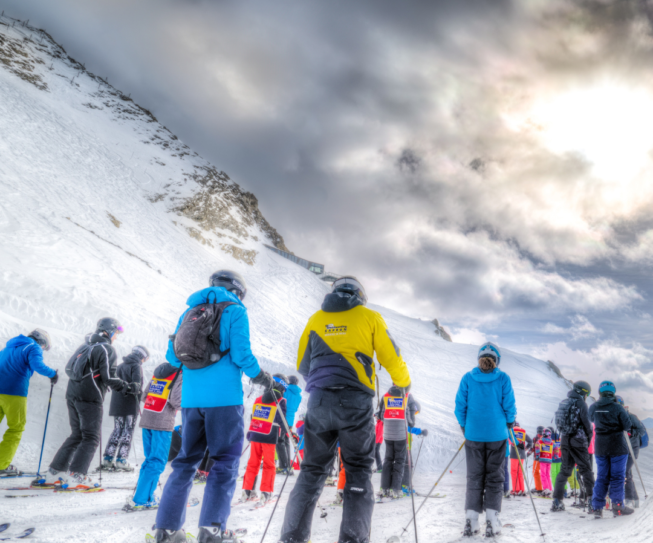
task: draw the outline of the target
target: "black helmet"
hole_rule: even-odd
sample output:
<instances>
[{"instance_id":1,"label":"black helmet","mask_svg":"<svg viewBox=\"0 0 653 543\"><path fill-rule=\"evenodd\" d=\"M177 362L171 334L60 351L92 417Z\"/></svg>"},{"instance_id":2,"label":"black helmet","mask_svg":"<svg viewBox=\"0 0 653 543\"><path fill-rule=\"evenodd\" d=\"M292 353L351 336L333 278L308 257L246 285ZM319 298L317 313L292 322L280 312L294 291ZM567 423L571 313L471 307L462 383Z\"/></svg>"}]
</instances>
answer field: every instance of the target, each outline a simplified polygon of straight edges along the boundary
<instances>
[{"instance_id":1,"label":"black helmet","mask_svg":"<svg viewBox=\"0 0 653 543\"><path fill-rule=\"evenodd\" d=\"M587 398L591 392L591 386L585 381L579 380L581 381L576 381L573 385L573 390L582 396Z\"/></svg>"},{"instance_id":2,"label":"black helmet","mask_svg":"<svg viewBox=\"0 0 653 543\"><path fill-rule=\"evenodd\" d=\"M219 270L211 275L209 286L218 287L223 287L227 290L236 294L242 302L245 298L247 290L246 282L242 276L236 272L228 270Z\"/></svg>"},{"instance_id":3,"label":"black helmet","mask_svg":"<svg viewBox=\"0 0 653 543\"><path fill-rule=\"evenodd\" d=\"M145 361L150 358L148 357L150 356L149 352L146 347L138 345L138 346L133 347L132 352L132 354L134 354L138 356L144 361Z\"/></svg>"},{"instance_id":4,"label":"black helmet","mask_svg":"<svg viewBox=\"0 0 653 543\"><path fill-rule=\"evenodd\" d=\"M298 380L297 376L293 375L289 375L291 376L288 376L288 384L297 385L298 385Z\"/></svg>"},{"instance_id":5,"label":"black helmet","mask_svg":"<svg viewBox=\"0 0 653 543\"><path fill-rule=\"evenodd\" d=\"M358 297L362 304L362 305L366 305L368 300L364 289L361 283L353 276L346 276L338 279L333 283L332 292L335 293L339 292Z\"/></svg>"},{"instance_id":6,"label":"black helmet","mask_svg":"<svg viewBox=\"0 0 653 543\"><path fill-rule=\"evenodd\" d=\"M111 337L115 334L119 334L124 332L123 328L117 320L113 318L103 318L98 321L96 333L104 333L109 336L107 337Z\"/></svg>"},{"instance_id":7,"label":"black helmet","mask_svg":"<svg viewBox=\"0 0 653 543\"><path fill-rule=\"evenodd\" d=\"M46 331L37 328L27 336L34 339L41 348L46 351L50 350L51 346L51 341L49 335Z\"/></svg>"},{"instance_id":8,"label":"black helmet","mask_svg":"<svg viewBox=\"0 0 653 543\"><path fill-rule=\"evenodd\" d=\"M543 426L538 426L537 429L537 433L538 435L542 435L544 428Z\"/></svg>"}]
</instances>

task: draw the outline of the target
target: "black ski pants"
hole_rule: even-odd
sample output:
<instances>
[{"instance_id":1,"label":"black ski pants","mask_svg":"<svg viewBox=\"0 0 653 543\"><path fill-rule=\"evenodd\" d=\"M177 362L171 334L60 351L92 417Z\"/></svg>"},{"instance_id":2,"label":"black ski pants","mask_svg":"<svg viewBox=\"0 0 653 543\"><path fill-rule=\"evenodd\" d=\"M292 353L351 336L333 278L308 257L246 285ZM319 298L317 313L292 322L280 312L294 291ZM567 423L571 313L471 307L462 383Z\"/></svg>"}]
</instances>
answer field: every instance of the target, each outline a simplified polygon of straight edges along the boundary
<instances>
[{"instance_id":1,"label":"black ski pants","mask_svg":"<svg viewBox=\"0 0 653 543\"><path fill-rule=\"evenodd\" d=\"M637 500L639 499L633 475L634 460L629 453L626 470L625 493L625 500ZM640 448L638 445L637 447L633 447L633 451L636 459L637 459L639 455Z\"/></svg>"},{"instance_id":2,"label":"black ski pants","mask_svg":"<svg viewBox=\"0 0 653 543\"><path fill-rule=\"evenodd\" d=\"M503 486L505 474L504 465L507 440L488 442L479 442L467 440L465 444L467 471L467 485L465 510L472 510L481 513L485 510L496 510L500 513L503 495Z\"/></svg>"},{"instance_id":3,"label":"black ski pants","mask_svg":"<svg viewBox=\"0 0 653 543\"><path fill-rule=\"evenodd\" d=\"M102 404L89 402L75 401L68 399L67 403L70 425L72 432L57 452L50 466L53 470L83 474L87 474L92 459L100 443L100 435L103 412Z\"/></svg>"},{"instance_id":4,"label":"black ski pants","mask_svg":"<svg viewBox=\"0 0 653 543\"><path fill-rule=\"evenodd\" d=\"M304 428L304 458L296 485L290 495L285 514L280 541L287 543L307 543L311 538L311 527L316 503L323 489L329 467L332 463L338 441L346 474L342 520L338 543L368 543L374 504L374 494L371 477L374 460L375 436L373 414L373 397L364 392L347 388L338 390L316 389L310 393Z\"/></svg>"},{"instance_id":5,"label":"black ski pants","mask_svg":"<svg viewBox=\"0 0 653 543\"><path fill-rule=\"evenodd\" d=\"M279 462L279 466L281 469L288 470L290 467L290 460L288 446L288 437L284 427L281 431L281 435L276 445L276 451L278 458Z\"/></svg>"},{"instance_id":6,"label":"black ski pants","mask_svg":"<svg viewBox=\"0 0 653 543\"><path fill-rule=\"evenodd\" d=\"M385 440L385 456L383 465L383 469L381 477L381 488L384 490L393 489L395 493L400 495L402 490L402 481L405 469L408 469L406 465L407 447L406 440L399 441Z\"/></svg>"},{"instance_id":7,"label":"black ski pants","mask_svg":"<svg viewBox=\"0 0 653 543\"><path fill-rule=\"evenodd\" d=\"M577 472L579 476L579 481L585 492L585 496L592 498L595 480L590 455L587 447L583 442L563 436L561 443L561 450L562 458L561 467L554 484L553 499L563 500L564 494L564 490L568 479L573 473L574 466L577 466Z\"/></svg>"}]
</instances>

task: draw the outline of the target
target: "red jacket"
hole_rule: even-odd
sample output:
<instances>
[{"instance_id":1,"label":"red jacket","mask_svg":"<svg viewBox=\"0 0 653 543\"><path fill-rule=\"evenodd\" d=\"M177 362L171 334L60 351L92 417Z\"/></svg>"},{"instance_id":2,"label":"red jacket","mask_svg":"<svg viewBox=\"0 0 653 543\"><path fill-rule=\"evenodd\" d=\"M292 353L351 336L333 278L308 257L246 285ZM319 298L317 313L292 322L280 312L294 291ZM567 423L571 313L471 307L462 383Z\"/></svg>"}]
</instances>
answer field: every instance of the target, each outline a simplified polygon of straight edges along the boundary
<instances>
[{"instance_id":1,"label":"red jacket","mask_svg":"<svg viewBox=\"0 0 653 543\"><path fill-rule=\"evenodd\" d=\"M376 423L375 430L375 442L378 444L383 443L383 434L384 424L382 419L378 419Z\"/></svg>"}]
</instances>

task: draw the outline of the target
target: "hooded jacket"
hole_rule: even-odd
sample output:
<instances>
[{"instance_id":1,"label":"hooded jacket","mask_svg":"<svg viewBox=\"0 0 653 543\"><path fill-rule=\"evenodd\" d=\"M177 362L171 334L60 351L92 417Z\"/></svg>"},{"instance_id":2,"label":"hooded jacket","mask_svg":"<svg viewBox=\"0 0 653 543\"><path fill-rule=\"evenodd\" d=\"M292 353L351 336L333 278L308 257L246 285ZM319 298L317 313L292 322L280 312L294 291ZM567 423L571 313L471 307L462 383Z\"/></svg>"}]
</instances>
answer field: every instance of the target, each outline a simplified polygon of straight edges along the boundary
<instances>
[{"instance_id":1,"label":"hooded jacket","mask_svg":"<svg viewBox=\"0 0 653 543\"><path fill-rule=\"evenodd\" d=\"M226 307L222 315L220 329L220 347L222 351L231 350L220 361L204 368L191 370L185 367L182 391L182 408L201 408L243 405L242 373L253 379L260 373L259 363L251 352L249 322L246 308L238 297L222 287L209 287L191 294L187 302L189 309L208 302L208 295L211 294L211 302L219 303L228 301L234 304ZM177 368L181 365L174 352L172 341L170 340L166 356L167 361ZM186 313L180 317L175 333L177 332Z\"/></svg>"},{"instance_id":2,"label":"hooded jacket","mask_svg":"<svg viewBox=\"0 0 653 543\"><path fill-rule=\"evenodd\" d=\"M109 339L103 335L93 334L90 340L90 344L84 344L79 347L72 356L67 365L66 372L70 378L67 386L66 398L71 401L78 401L102 404L108 387L115 391L123 391L129 384L116 377L116 353ZM82 368L78 363L74 372L70 370L77 358L82 356L88 357L86 363Z\"/></svg>"},{"instance_id":3,"label":"hooded jacket","mask_svg":"<svg viewBox=\"0 0 653 543\"><path fill-rule=\"evenodd\" d=\"M596 456L619 456L629 454L623 431L630 432L632 424L631 420L626 410L611 397L602 397L589 408L589 415L590 421L594 422L596 434L595 445L595 452Z\"/></svg>"},{"instance_id":4,"label":"hooded jacket","mask_svg":"<svg viewBox=\"0 0 653 543\"><path fill-rule=\"evenodd\" d=\"M507 423L513 423L516 416L516 403L510 377L498 368L493 369L491 373L484 373L477 367L462 377L455 401L455 415L460 426L465 429L465 438L471 441L484 442L502 441L508 439Z\"/></svg>"},{"instance_id":5,"label":"hooded jacket","mask_svg":"<svg viewBox=\"0 0 653 543\"><path fill-rule=\"evenodd\" d=\"M56 372L44 364L42 347L33 339L22 334L8 341L4 349L0 351L0 394L27 397L29 388L29 381L35 371L40 374L50 378L54 377Z\"/></svg>"},{"instance_id":6,"label":"hooded jacket","mask_svg":"<svg viewBox=\"0 0 653 543\"><path fill-rule=\"evenodd\" d=\"M357 297L331 293L325 297L321 310L312 315L299 341L297 366L298 372L305 377L307 382L306 391L310 392L317 388L353 388L374 396L376 383L374 357L375 352L379 362L389 373L394 383L401 387L407 387L410 383L410 375L399 349L389 332L386 323L380 314L362 305Z\"/></svg>"},{"instance_id":7,"label":"hooded jacket","mask_svg":"<svg viewBox=\"0 0 653 543\"><path fill-rule=\"evenodd\" d=\"M113 391L111 397L109 416L120 417L132 416L135 417L139 414L140 394L128 394L124 391ZM143 376L140 356L132 353L123 358L123 363L117 366L116 376L124 381L128 383L138 383L142 390L143 384Z\"/></svg>"},{"instance_id":8,"label":"hooded jacket","mask_svg":"<svg viewBox=\"0 0 653 543\"><path fill-rule=\"evenodd\" d=\"M178 376L171 389L169 398L163 410L159 413L143 409L140 424L141 428L152 430L172 432L175 426L176 415L181 406L181 395L184 370ZM154 373L154 377L158 379L166 379L180 370L166 361L155 368ZM141 401L145 401L152 381L151 379L147 386L143 391L141 397Z\"/></svg>"},{"instance_id":9,"label":"hooded jacket","mask_svg":"<svg viewBox=\"0 0 653 543\"><path fill-rule=\"evenodd\" d=\"M287 422L290 428L294 427L294 422L297 411L301 403L302 397L302 389L297 385L293 384L289 384L284 395L287 403Z\"/></svg>"}]
</instances>

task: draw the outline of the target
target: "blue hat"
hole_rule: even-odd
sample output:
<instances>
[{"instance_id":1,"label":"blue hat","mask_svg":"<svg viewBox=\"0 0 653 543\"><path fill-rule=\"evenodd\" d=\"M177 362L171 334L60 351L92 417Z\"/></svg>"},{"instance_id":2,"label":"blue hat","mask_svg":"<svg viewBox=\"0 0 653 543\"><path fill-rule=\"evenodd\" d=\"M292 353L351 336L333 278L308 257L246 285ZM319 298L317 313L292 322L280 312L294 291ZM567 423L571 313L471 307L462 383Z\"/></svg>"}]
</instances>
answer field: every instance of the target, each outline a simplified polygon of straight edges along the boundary
<instances>
[{"instance_id":1,"label":"blue hat","mask_svg":"<svg viewBox=\"0 0 653 543\"><path fill-rule=\"evenodd\" d=\"M485 357L489 357L494 358L497 368L499 365L501 360L501 356L499 348L491 342L487 342L481 346L478 355L478 359Z\"/></svg>"},{"instance_id":2,"label":"blue hat","mask_svg":"<svg viewBox=\"0 0 653 543\"><path fill-rule=\"evenodd\" d=\"M599 394L602 395L606 394L609 395L614 395L616 392L616 387L613 382L609 381L603 381L599 386Z\"/></svg>"}]
</instances>

